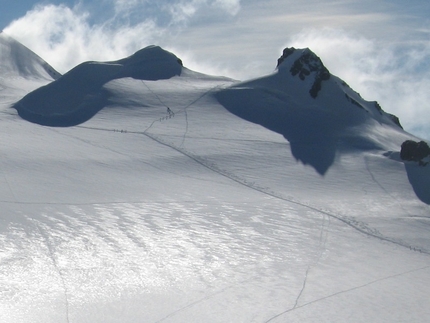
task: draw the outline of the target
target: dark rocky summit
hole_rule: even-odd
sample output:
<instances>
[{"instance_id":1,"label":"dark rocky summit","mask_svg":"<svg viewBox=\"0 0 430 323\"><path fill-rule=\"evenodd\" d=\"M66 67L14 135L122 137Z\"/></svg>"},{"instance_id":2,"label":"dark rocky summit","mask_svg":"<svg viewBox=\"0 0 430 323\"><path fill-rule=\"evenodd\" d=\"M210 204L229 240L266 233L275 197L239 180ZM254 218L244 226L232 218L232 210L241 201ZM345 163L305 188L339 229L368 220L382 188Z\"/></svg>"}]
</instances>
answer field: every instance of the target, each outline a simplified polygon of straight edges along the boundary
<instances>
[{"instance_id":1,"label":"dark rocky summit","mask_svg":"<svg viewBox=\"0 0 430 323\"><path fill-rule=\"evenodd\" d=\"M280 64L289 56L296 50L294 47L290 47L292 48L286 48L283 50L283 54L281 56L278 60L277 66L278 68Z\"/></svg>"},{"instance_id":2,"label":"dark rocky summit","mask_svg":"<svg viewBox=\"0 0 430 323\"><path fill-rule=\"evenodd\" d=\"M400 120L397 116L389 113L386 113L396 125L402 129L403 129L402 124L401 126Z\"/></svg>"},{"instance_id":3,"label":"dark rocky summit","mask_svg":"<svg viewBox=\"0 0 430 323\"><path fill-rule=\"evenodd\" d=\"M321 89L322 81L330 79L330 73L326 67L323 64L320 58L309 49L305 49L298 59L294 61L290 69L291 74L294 76L298 75L301 80L305 80L309 76L314 73L315 77L313 84L309 92L312 97L315 98L317 97L318 93ZM284 48L282 56L278 60L278 67L292 54L297 50L293 47L289 48Z\"/></svg>"}]
</instances>

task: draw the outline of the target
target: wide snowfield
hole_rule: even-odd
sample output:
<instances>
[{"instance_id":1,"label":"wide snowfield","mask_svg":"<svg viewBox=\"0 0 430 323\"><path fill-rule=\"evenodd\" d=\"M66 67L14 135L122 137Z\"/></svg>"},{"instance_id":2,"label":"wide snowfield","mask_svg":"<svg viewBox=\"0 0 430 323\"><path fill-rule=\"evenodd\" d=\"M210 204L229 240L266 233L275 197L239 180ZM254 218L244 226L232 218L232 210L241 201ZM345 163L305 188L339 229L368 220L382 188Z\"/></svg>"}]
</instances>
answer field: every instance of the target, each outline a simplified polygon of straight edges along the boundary
<instances>
[{"instance_id":1,"label":"wide snowfield","mask_svg":"<svg viewBox=\"0 0 430 323\"><path fill-rule=\"evenodd\" d=\"M382 124L376 131L369 125L370 136L393 136L395 144L385 149L346 149L336 152L336 157L324 175L294 159L288 141L281 135L231 114L215 98L213 93L234 84L230 79L207 77L184 70L182 75L167 80L145 81L125 78L109 82L105 87L112 93L110 104L85 123L69 128L44 127L22 120L9 105L22 97L22 92L0 92L0 322L286 322L424 322L430 319L430 235L430 209L427 191L430 169L402 163L398 158L399 143L408 136Z\"/></svg>"}]
</instances>

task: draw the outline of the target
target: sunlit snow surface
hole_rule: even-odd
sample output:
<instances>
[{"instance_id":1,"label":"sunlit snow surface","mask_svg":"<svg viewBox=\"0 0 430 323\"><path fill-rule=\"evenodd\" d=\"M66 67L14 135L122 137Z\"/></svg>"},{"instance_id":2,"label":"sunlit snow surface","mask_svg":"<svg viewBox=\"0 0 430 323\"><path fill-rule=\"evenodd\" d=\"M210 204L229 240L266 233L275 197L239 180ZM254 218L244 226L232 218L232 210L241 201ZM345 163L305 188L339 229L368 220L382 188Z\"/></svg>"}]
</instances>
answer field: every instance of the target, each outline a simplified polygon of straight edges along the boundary
<instances>
[{"instance_id":1,"label":"sunlit snow surface","mask_svg":"<svg viewBox=\"0 0 430 323\"><path fill-rule=\"evenodd\" d=\"M422 322L430 318L430 242L429 238L430 208L418 198L410 184L404 164L399 161L395 151L379 150L356 151L340 154L324 176L296 161L285 138L260 126L244 121L225 110L213 97L213 92L231 85L232 81L184 72L182 76L160 81L116 80L105 85L113 94L111 104L85 123L71 128L42 127L23 120L9 106L10 101L2 99L0 126L0 322ZM169 116L167 106L175 113Z\"/></svg>"}]
</instances>

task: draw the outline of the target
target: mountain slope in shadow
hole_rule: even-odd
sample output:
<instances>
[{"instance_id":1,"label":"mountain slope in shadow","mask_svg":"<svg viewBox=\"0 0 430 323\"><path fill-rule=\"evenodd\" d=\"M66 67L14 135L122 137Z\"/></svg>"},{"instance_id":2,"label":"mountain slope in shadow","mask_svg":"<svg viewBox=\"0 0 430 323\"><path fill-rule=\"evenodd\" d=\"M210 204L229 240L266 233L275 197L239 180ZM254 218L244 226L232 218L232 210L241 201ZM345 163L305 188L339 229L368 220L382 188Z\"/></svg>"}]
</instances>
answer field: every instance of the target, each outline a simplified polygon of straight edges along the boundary
<instances>
[{"instance_id":1,"label":"mountain slope in shadow","mask_svg":"<svg viewBox=\"0 0 430 323\"><path fill-rule=\"evenodd\" d=\"M89 119L105 106L109 97L109 92L102 86L111 80L128 77L144 80L152 80L167 79L181 74L182 62L173 54L164 50L157 46L149 46L139 51L127 58L116 61L102 63L98 62L85 62L72 69L57 80L30 93L17 102L13 106L22 118L34 123L50 126L64 127L77 125Z\"/></svg>"},{"instance_id":2,"label":"mountain slope in shadow","mask_svg":"<svg viewBox=\"0 0 430 323\"><path fill-rule=\"evenodd\" d=\"M302 163L311 165L319 174L324 175L334 161L337 151L353 147L361 149L375 149L380 148L380 143L367 135L360 135L360 126L365 125L368 132L374 126L378 127L382 125L402 131L398 118L383 111L377 102L369 102L364 100L344 82L336 76L331 75L318 56L308 49L286 48L279 60L276 72L265 77L237 84L216 94L218 100L227 110L244 119L261 125L271 130L281 134L290 142L292 154Z\"/></svg>"}]
</instances>

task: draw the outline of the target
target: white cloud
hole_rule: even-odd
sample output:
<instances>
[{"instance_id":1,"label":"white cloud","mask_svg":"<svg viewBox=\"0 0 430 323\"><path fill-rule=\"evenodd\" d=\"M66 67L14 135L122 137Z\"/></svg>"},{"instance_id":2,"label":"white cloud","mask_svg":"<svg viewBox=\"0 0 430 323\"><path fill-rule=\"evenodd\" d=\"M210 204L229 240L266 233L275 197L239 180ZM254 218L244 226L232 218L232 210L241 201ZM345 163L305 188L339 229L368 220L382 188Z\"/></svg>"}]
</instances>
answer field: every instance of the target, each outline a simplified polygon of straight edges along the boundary
<instances>
[{"instance_id":1,"label":"white cloud","mask_svg":"<svg viewBox=\"0 0 430 323\"><path fill-rule=\"evenodd\" d=\"M182 23L187 22L199 12L204 11L208 12L214 9L219 9L229 15L235 16L239 12L240 8L240 0L181 0L179 1L169 1L166 3L162 2L164 10L168 11L170 14L172 19L172 23Z\"/></svg>"},{"instance_id":2,"label":"white cloud","mask_svg":"<svg viewBox=\"0 0 430 323\"><path fill-rule=\"evenodd\" d=\"M164 7L170 14L172 18L172 23L181 23L187 21L194 16L198 9L198 7L202 5L205 1L197 0L191 1L182 1L175 3L166 4Z\"/></svg>"},{"instance_id":3,"label":"white cloud","mask_svg":"<svg viewBox=\"0 0 430 323\"><path fill-rule=\"evenodd\" d=\"M113 3L114 7L118 12L127 11L132 8L136 6L140 3L143 3L147 1L143 0L109 0L109 2Z\"/></svg>"},{"instance_id":4,"label":"white cloud","mask_svg":"<svg viewBox=\"0 0 430 323\"><path fill-rule=\"evenodd\" d=\"M213 3L213 5L218 6L227 12L233 15L235 15L239 12L240 8L240 0L215 0Z\"/></svg>"},{"instance_id":5,"label":"white cloud","mask_svg":"<svg viewBox=\"0 0 430 323\"><path fill-rule=\"evenodd\" d=\"M350 34L340 30L328 29L306 31L294 36L288 44L288 46L311 48L322 60L331 73L340 77L363 96L363 98L370 101L377 100L385 111L397 115L406 130L423 137L430 138L430 66L428 62L430 58L430 46L424 43L413 46L403 47L396 45L390 45L356 35Z\"/></svg>"},{"instance_id":6,"label":"white cloud","mask_svg":"<svg viewBox=\"0 0 430 323\"><path fill-rule=\"evenodd\" d=\"M37 6L23 17L12 22L4 31L40 55L58 70L63 73L79 63L89 60L111 60L121 58L131 54L135 51L151 44L174 46L175 37L184 31L188 22L198 13L209 10L208 8L218 8L218 15L236 15L240 8L240 0L161 0L156 3L146 0L104 0L104 4L112 9L110 16L103 18L104 13L87 11L88 7L81 1L77 6L70 8L64 5L41 5Z\"/></svg>"},{"instance_id":7,"label":"white cloud","mask_svg":"<svg viewBox=\"0 0 430 323\"><path fill-rule=\"evenodd\" d=\"M24 44L40 55L58 70L63 73L81 62L89 60L109 60L118 59L129 55L139 49L152 43L155 39L163 34L164 30L157 27L153 21L147 20L133 26L127 25L113 28L109 23L98 25L90 25L88 21L90 15L86 12L79 12L64 6L46 5L48 6L38 6L23 17L11 23L4 31Z\"/></svg>"}]
</instances>

